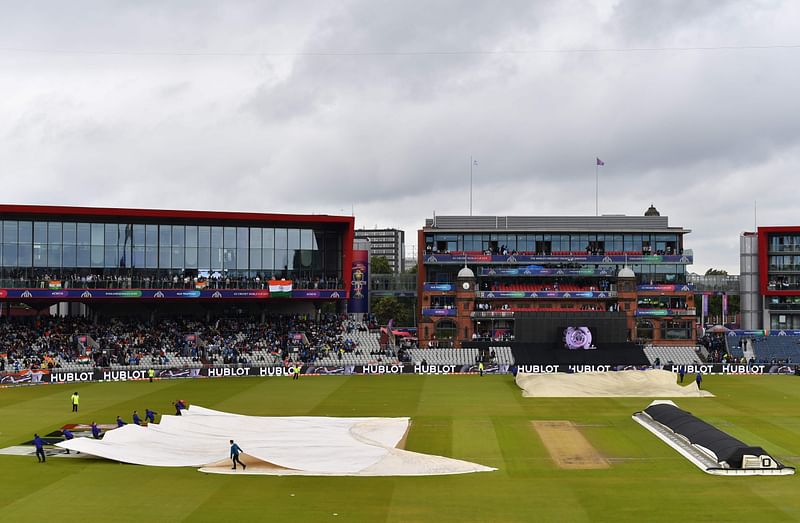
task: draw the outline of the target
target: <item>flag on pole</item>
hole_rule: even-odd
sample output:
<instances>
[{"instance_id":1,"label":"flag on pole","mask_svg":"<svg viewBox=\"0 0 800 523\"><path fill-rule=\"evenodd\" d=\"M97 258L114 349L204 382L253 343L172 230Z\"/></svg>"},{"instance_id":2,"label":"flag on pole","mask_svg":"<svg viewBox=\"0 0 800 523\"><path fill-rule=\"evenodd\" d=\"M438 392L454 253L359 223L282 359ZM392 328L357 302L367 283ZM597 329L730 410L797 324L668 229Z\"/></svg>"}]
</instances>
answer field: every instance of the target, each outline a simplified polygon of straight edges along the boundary
<instances>
[{"instance_id":1,"label":"flag on pole","mask_svg":"<svg viewBox=\"0 0 800 523\"><path fill-rule=\"evenodd\" d=\"M606 164L601 159L597 158L596 159L596 165L599 166L603 166Z\"/></svg>"}]
</instances>

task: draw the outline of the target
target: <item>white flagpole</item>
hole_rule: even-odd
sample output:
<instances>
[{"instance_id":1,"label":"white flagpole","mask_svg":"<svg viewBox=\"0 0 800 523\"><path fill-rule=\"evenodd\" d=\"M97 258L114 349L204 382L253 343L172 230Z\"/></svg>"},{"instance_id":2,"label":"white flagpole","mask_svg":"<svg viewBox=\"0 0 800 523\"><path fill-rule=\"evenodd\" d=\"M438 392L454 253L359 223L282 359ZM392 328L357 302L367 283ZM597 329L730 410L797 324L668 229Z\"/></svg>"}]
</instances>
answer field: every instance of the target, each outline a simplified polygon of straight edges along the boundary
<instances>
[{"instance_id":1,"label":"white flagpole","mask_svg":"<svg viewBox=\"0 0 800 523\"><path fill-rule=\"evenodd\" d=\"M470 154L470 193L469 197L470 197L469 203L470 217L473 213L473 158Z\"/></svg>"},{"instance_id":2,"label":"white flagpole","mask_svg":"<svg viewBox=\"0 0 800 523\"><path fill-rule=\"evenodd\" d=\"M599 167L597 159L596 160L595 164L596 178L596 216L599 216L599 180L598 171Z\"/></svg>"}]
</instances>

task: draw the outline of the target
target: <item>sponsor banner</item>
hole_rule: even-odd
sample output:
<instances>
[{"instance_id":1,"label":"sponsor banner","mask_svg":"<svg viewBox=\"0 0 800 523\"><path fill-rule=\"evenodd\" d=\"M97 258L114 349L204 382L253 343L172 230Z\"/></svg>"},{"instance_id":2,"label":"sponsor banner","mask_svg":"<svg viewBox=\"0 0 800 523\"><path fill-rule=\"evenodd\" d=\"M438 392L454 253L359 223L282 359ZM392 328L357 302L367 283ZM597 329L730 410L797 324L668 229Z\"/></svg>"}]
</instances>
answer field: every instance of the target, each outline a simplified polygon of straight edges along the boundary
<instances>
[{"instance_id":1,"label":"sponsor banner","mask_svg":"<svg viewBox=\"0 0 800 523\"><path fill-rule=\"evenodd\" d=\"M85 371L68 371L70 372L55 369L50 373L48 382L52 383L61 383L84 382L99 381L98 374L102 371L92 368Z\"/></svg>"},{"instance_id":2,"label":"sponsor banner","mask_svg":"<svg viewBox=\"0 0 800 523\"><path fill-rule=\"evenodd\" d=\"M347 309L348 313L369 313L369 250L353 250L352 272L351 293L349 299Z\"/></svg>"},{"instance_id":3,"label":"sponsor banner","mask_svg":"<svg viewBox=\"0 0 800 523\"><path fill-rule=\"evenodd\" d=\"M731 330L726 334L729 336L756 336L754 337L762 336L766 336L767 332L763 330L742 330ZM784 331L787 332L793 332L791 331ZM800 332L799 330L794 332Z\"/></svg>"},{"instance_id":4,"label":"sponsor banner","mask_svg":"<svg viewBox=\"0 0 800 523\"><path fill-rule=\"evenodd\" d=\"M489 267L482 267L478 273L482 276L616 276L615 270L607 268L574 268L570 269L550 268L546 268L538 266L530 266L517 268L511 267L499 267L495 268Z\"/></svg>"},{"instance_id":5,"label":"sponsor banner","mask_svg":"<svg viewBox=\"0 0 800 523\"><path fill-rule=\"evenodd\" d=\"M13 372L1 375L0 376L0 384L6 385L29 384L35 384L48 381L46 377L49 373L49 371L44 369L40 370L36 370L25 370L18 372Z\"/></svg>"},{"instance_id":6,"label":"sponsor banner","mask_svg":"<svg viewBox=\"0 0 800 523\"><path fill-rule=\"evenodd\" d=\"M78 301L97 300L120 300L139 299L148 300L225 299L265 299L279 297L335 299L345 297L345 292L341 290L296 290L285 293L276 294L266 289L210 289L204 290L182 289L70 289L60 290L38 289L0 289L0 298L26 300L74 300Z\"/></svg>"},{"instance_id":7,"label":"sponsor banner","mask_svg":"<svg viewBox=\"0 0 800 523\"><path fill-rule=\"evenodd\" d=\"M310 290L293 290L291 294L291 298L308 299L341 299L346 298L346 292L343 290L319 290L314 289Z\"/></svg>"},{"instance_id":8,"label":"sponsor banner","mask_svg":"<svg viewBox=\"0 0 800 523\"><path fill-rule=\"evenodd\" d=\"M456 316L457 312L455 308L448 309L430 308L422 308L422 316Z\"/></svg>"},{"instance_id":9,"label":"sponsor banner","mask_svg":"<svg viewBox=\"0 0 800 523\"><path fill-rule=\"evenodd\" d=\"M666 370L677 373L682 366L688 380L693 379L694 374L735 375L795 374L797 366L791 365L761 364L748 365L744 364L697 364L681 366L670 364L660 367ZM652 367L642 367L619 365L591 365L541 364L539 365L519 365L512 369L515 372L542 374L564 373L611 372L623 370L647 370Z\"/></svg>"},{"instance_id":10,"label":"sponsor banner","mask_svg":"<svg viewBox=\"0 0 800 523\"><path fill-rule=\"evenodd\" d=\"M724 322L726 317L727 319L728 313L728 295L723 293L722 298L722 312L723 320Z\"/></svg>"},{"instance_id":11,"label":"sponsor banner","mask_svg":"<svg viewBox=\"0 0 800 523\"><path fill-rule=\"evenodd\" d=\"M770 330L769 332L769 336L800 336L800 330Z\"/></svg>"},{"instance_id":12,"label":"sponsor banner","mask_svg":"<svg viewBox=\"0 0 800 523\"><path fill-rule=\"evenodd\" d=\"M616 293L611 291L480 291L476 293L479 298L494 299L511 299L530 298L537 299L546 298L559 299L582 298L597 298L601 299L616 296Z\"/></svg>"},{"instance_id":13,"label":"sponsor banner","mask_svg":"<svg viewBox=\"0 0 800 523\"><path fill-rule=\"evenodd\" d=\"M452 264L477 263L525 264L534 263L570 263L574 262L595 263L623 263L632 264L665 263L688 264L693 263L693 256L689 255L569 255L552 255L548 256L536 255L511 255L455 254L445 254L436 253L425 255L424 264Z\"/></svg>"},{"instance_id":14,"label":"sponsor banner","mask_svg":"<svg viewBox=\"0 0 800 523\"><path fill-rule=\"evenodd\" d=\"M726 335L729 336L748 336L753 337L776 336L800 336L800 330L782 329L775 329L767 331L765 330L742 330L738 329L729 331Z\"/></svg>"},{"instance_id":15,"label":"sponsor banner","mask_svg":"<svg viewBox=\"0 0 800 523\"><path fill-rule=\"evenodd\" d=\"M706 374L721 374L725 375L729 374L733 375L742 374L752 375L767 374L784 374L791 375L796 373L797 365L765 364L707 364L703 365L699 364L693 365L683 365L686 375L699 373ZM664 370L669 370L677 374L682 366L671 364L663 366Z\"/></svg>"},{"instance_id":16,"label":"sponsor banner","mask_svg":"<svg viewBox=\"0 0 800 523\"><path fill-rule=\"evenodd\" d=\"M454 285L449 283L424 283L424 291L445 292L449 292L454 291Z\"/></svg>"},{"instance_id":17,"label":"sponsor banner","mask_svg":"<svg viewBox=\"0 0 800 523\"><path fill-rule=\"evenodd\" d=\"M638 285L636 290L644 292L688 292L694 290L694 284L654 284L652 285Z\"/></svg>"},{"instance_id":18,"label":"sponsor banner","mask_svg":"<svg viewBox=\"0 0 800 523\"><path fill-rule=\"evenodd\" d=\"M635 312L635 316L650 317L681 316L694 315L694 309L637 309Z\"/></svg>"},{"instance_id":19,"label":"sponsor banner","mask_svg":"<svg viewBox=\"0 0 800 523\"><path fill-rule=\"evenodd\" d=\"M382 364L366 365L328 366L302 365L300 375L376 375L399 374L438 375L461 374L478 374L478 364ZM0 384L7 386L49 383L71 383L101 381L126 381L147 379L148 369L113 370L107 369L90 369L85 371L66 372L62 371L27 371L0 375ZM163 379L240 377L292 377L295 371L293 367L273 366L259 366L227 367L219 366L189 369L183 368L173 368L156 371L156 377ZM689 380L695 373L722 375L765 375L769 374L800 375L800 366L779 364L707 364L679 365L669 364L661 367L677 374L682 366ZM486 364L484 370L486 374L531 373L543 374L566 373L613 372L623 370L646 370L650 368L625 365L544 364L511 366L503 364Z\"/></svg>"},{"instance_id":20,"label":"sponsor banner","mask_svg":"<svg viewBox=\"0 0 800 523\"><path fill-rule=\"evenodd\" d=\"M708 316L709 304L709 298L707 294L703 294L702 297L702 315L704 316Z\"/></svg>"}]
</instances>

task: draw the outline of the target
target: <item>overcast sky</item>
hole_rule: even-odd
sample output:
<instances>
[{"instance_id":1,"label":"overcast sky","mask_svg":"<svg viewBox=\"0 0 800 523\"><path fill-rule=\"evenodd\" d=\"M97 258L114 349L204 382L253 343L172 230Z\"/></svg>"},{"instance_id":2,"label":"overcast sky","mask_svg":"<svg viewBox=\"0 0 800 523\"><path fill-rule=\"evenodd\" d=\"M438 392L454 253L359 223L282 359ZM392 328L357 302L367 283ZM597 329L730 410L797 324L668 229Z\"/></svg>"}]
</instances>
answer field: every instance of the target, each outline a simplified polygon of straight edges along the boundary
<instances>
[{"instance_id":1,"label":"overcast sky","mask_svg":"<svg viewBox=\"0 0 800 523\"><path fill-rule=\"evenodd\" d=\"M406 230L408 247L416 243L416 231L431 214L468 214L469 158L474 155L474 213L494 215L594 215L595 157L606 161L600 169L600 213L639 215L652 203L675 224L692 230L685 243L695 254L694 273L713 267L739 274L739 234L754 227L754 200L758 201L758 225L799 225L797 180L800 157L800 1L649 0L357 1L186 1L0 2L0 202L16 203L344 214L355 212L358 227L397 227Z\"/></svg>"}]
</instances>

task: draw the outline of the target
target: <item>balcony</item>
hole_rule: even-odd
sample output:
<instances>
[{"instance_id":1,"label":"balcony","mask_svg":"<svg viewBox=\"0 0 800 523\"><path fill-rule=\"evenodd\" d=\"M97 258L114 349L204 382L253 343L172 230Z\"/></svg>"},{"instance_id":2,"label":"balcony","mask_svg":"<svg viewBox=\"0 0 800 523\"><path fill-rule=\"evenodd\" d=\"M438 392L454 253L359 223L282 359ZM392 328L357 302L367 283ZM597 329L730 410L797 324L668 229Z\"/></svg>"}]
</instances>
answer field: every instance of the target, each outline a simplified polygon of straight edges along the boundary
<instances>
[{"instance_id":1,"label":"balcony","mask_svg":"<svg viewBox=\"0 0 800 523\"><path fill-rule=\"evenodd\" d=\"M417 274L371 274L369 277L369 290L372 295L379 296L412 297L416 296Z\"/></svg>"},{"instance_id":2,"label":"balcony","mask_svg":"<svg viewBox=\"0 0 800 523\"><path fill-rule=\"evenodd\" d=\"M486 299L608 299L617 297L617 292L612 290L606 291L571 291L567 290L559 291L512 291L505 290L501 291L476 291L477 298Z\"/></svg>"},{"instance_id":3,"label":"balcony","mask_svg":"<svg viewBox=\"0 0 800 523\"><path fill-rule=\"evenodd\" d=\"M683 254L658 254L628 253L620 252L600 254L594 254L583 252L555 252L547 254L527 253L519 253L506 255L486 254L479 252L426 253L423 258L423 264L462 264L467 263L517 265L524 265L542 263L592 263L639 264L660 263L693 264L693 256L689 250Z\"/></svg>"}]
</instances>

